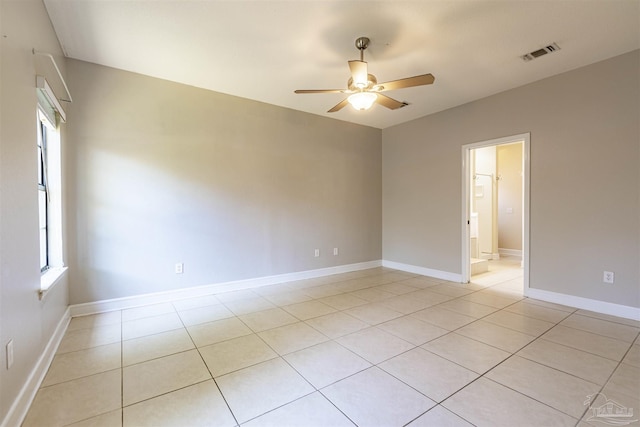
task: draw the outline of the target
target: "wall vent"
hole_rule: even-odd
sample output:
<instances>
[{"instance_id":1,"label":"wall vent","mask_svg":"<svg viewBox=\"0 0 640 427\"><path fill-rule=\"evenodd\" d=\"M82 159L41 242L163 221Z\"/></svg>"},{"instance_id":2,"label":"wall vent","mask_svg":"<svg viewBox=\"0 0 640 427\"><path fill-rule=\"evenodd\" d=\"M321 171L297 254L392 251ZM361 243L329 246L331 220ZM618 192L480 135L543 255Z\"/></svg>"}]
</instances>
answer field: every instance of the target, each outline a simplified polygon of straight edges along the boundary
<instances>
[{"instance_id":1,"label":"wall vent","mask_svg":"<svg viewBox=\"0 0 640 427\"><path fill-rule=\"evenodd\" d=\"M521 56L522 59L526 62L528 62L545 55L557 51L561 48L555 43L550 44L540 49L531 52Z\"/></svg>"}]
</instances>

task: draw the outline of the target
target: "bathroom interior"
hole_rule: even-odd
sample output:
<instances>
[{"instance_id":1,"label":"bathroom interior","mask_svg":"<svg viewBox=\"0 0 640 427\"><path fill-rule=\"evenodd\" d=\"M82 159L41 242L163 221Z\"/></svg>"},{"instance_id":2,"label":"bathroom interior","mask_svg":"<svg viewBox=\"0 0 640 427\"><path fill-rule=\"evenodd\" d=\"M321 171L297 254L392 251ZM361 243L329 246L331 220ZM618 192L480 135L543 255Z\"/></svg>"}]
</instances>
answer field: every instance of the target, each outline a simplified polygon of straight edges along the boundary
<instances>
[{"instance_id":1,"label":"bathroom interior","mask_svg":"<svg viewBox=\"0 0 640 427\"><path fill-rule=\"evenodd\" d=\"M523 224L523 142L518 142L477 148L470 151L471 180L470 187L470 258L472 280L494 272L506 270L518 270L522 269Z\"/></svg>"}]
</instances>

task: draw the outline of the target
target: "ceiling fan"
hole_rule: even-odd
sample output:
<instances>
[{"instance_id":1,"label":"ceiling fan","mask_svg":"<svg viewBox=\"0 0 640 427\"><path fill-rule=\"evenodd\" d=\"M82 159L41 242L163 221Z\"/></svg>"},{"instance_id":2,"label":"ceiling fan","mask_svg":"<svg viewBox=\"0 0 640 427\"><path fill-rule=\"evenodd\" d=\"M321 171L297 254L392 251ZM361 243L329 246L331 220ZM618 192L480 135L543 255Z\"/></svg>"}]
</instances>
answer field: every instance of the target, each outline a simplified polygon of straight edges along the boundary
<instances>
[{"instance_id":1,"label":"ceiling fan","mask_svg":"<svg viewBox=\"0 0 640 427\"><path fill-rule=\"evenodd\" d=\"M371 107L376 102L385 107L393 110L407 106L407 102L401 102L382 94L381 92L398 89L432 84L435 79L433 75L429 74L425 74L407 78L395 80L378 84L375 76L368 73L368 69L367 62L364 61L364 51L368 46L370 42L369 38L365 37L359 37L355 42L355 46L360 52L360 60L352 60L348 62L351 74L347 84L348 89L306 90L294 90L298 94L327 93L343 93L351 95L327 111L330 113L339 111L349 103L357 110L365 110Z\"/></svg>"}]
</instances>

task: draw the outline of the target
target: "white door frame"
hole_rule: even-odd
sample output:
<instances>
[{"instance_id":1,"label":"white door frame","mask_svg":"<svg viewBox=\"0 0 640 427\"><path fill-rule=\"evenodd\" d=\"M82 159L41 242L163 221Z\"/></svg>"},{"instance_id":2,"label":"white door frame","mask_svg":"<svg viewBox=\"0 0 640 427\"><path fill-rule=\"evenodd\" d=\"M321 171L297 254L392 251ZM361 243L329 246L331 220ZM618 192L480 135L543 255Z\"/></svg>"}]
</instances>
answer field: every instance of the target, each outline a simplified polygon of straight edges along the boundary
<instances>
[{"instance_id":1,"label":"white door frame","mask_svg":"<svg viewBox=\"0 0 640 427\"><path fill-rule=\"evenodd\" d=\"M527 296L529 289L529 254L530 250L529 243L530 193L530 133L526 133L517 135L468 144L462 146L462 222L462 283L469 283L471 275L470 270L470 185L471 177L470 150L479 148L521 142L523 143L523 229L522 251L524 296Z\"/></svg>"}]
</instances>

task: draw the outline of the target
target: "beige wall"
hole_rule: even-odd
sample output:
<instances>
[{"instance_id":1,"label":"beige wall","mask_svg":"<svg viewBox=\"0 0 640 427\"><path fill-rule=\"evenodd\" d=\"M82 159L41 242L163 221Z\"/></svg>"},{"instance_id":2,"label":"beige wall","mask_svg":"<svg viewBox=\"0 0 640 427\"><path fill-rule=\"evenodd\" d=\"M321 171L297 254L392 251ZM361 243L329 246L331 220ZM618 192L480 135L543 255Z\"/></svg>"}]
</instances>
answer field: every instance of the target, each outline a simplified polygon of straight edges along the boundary
<instances>
[{"instance_id":1,"label":"beige wall","mask_svg":"<svg viewBox=\"0 0 640 427\"><path fill-rule=\"evenodd\" d=\"M37 293L40 287L36 144L36 114L37 104L35 82L35 74L43 74L52 84L56 92L60 90L55 71L49 63L33 56L32 48L54 54L64 71L64 62L61 51L44 6L41 0L27 0L11 1L3 0L0 4L1 47L0 178L0 386L0 424L5 417L36 364L54 329L62 318L68 304L67 282L64 278L47 296L44 301L40 301ZM5 345L12 339L14 343L14 364L10 370L6 369Z\"/></svg>"},{"instance_id":2,"label":"beige wall","mask_svg":"<svg viewBox=\"0 0 640 427\"><path fill-rule=\"evenodd\" d=\"M497 182L498 188L498 248L503 249L522 250L522 221L523 215L522 208L523 186L522 154L523 146L522 142L515 144L511 144L501 145L497 147L497 172L501 179Z\"/></svg>"},{"instance_id":3,"label":"beige wall","mask_svg":"<svg viewBox=\"0 0 640 427\"><path fill-rule=\"evenodd\" d=\"M462 145L512 135L531 132L530 261L530 287L640 308L640 208L639 204L640 184L640 130L638 124L640 113L640 52L635 51L617 57L384 130L383 137L383 259L391 261L460 274L461 270ZM613 286L601 283L604 269L615 272L616 282Z\"/></svg>"},{"instance_id":4,"label":"beige wall","mask_svg":"<svg viewBox=\"0 0 640 427\"><path fill-rule=\"evenodd\" d=\"M75 236L70 240L71 303L80 303L175 289L301 271L381 259L381 130L347 123L70 59L67 65L74 102L69 113L68 134L73 153L68 169ZM184 275L174 274L174 263L184 262ZM314 248L321 249L321 257L314 257ZM339 247L339 256L333 256L333 247Z\"/></svg>"}]
</instances>

